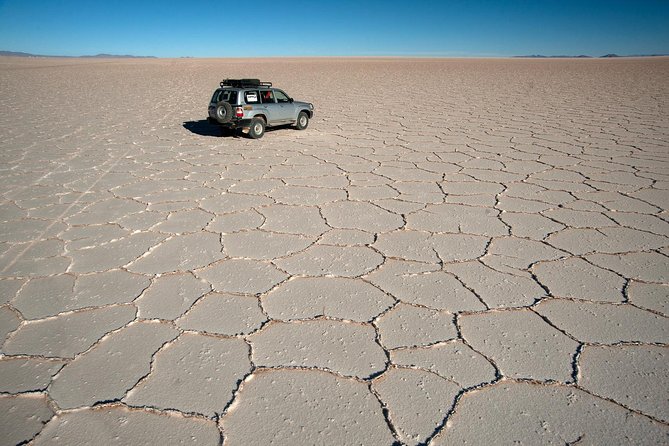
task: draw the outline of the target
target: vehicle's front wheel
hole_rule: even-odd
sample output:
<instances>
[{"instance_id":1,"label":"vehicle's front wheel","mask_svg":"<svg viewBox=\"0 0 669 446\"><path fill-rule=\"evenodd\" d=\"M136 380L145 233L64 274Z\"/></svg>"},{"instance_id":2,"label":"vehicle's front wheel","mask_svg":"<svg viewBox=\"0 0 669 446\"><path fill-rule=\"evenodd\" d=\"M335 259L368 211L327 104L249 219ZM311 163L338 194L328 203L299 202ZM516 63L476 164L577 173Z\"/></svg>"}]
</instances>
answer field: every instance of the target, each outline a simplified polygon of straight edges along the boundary
<instances>
[{"instance_id":1,"label":"vehicle's front wheel","mask_svg":"<svg viewBox=\"0 0 669 446\"><path fill-rule=\"evenodd\" d=\"M254 118L250 124L249 132L249 136L254 139L259 139L264 135L265 131L265 120L258 118Z\"/></svg>"},{"instance_id":2,"label":"vehicle's front wheel","mask_svg":"<svg viewBox=\"0 0 669 446\"><path fill-rule=\"evenodd\" d=\"M307 113L303 111L299 113L296 123L296 126L298 130L303 130L307 128L309 123L309 117Z\"/></svg>"}]
</instances>

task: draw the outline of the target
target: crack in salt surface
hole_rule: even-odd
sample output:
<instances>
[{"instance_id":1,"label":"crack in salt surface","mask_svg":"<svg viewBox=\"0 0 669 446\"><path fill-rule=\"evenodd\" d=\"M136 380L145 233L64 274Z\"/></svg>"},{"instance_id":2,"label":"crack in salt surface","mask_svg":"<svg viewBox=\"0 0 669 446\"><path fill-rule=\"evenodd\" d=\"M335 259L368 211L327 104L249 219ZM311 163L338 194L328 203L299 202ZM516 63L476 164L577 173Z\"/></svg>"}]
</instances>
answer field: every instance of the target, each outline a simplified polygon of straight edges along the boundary
<instances>
[{"instance_id":1,"label":"crack in salt surface","mask_svg":"<svg viewBox=\"0 0 669 446\"><path fill-rule=\"evenodd\" d=\"M115 160L109 168L103 172L103 173L90 187L80 194L80 196L64 211L55 219L53 221L41 234L37 236L36 240L30 244L15 256L13 260L8 265L3 268L2 273L6 272L10 268L19 260L36 244L38 240L42 240L45 234L55 225L77 204L79 200L101 181L103 177L107 174L117 165L120 160L130 153L131 149L129 149ZM73 158L79 154L76 154Z\"/></svg>"}]
</instances>

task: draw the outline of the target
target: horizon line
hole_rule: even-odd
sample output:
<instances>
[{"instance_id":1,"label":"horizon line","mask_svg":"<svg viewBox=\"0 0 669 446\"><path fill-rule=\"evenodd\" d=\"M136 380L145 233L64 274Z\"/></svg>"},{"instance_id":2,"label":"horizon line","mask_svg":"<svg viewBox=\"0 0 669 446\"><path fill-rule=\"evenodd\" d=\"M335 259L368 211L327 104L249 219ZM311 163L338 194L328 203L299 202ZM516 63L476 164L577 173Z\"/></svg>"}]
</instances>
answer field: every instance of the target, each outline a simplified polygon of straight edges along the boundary
<instances>
[{"instance_id":1,"label":"horizon line","mask_svg":"<svg viewBox=\"0 0 669 446\"><path fill-rule=\"evenodd\" d=\"M655 57L667 57L669 53L627 54L607 53L602 55L578 54L555 54L547 55L539 53L514 55L480 54L460 54L426 53L348 54L302 55L285 54L275 55L227 56L223 55L209 56L193 56L189 55L175 56L163 56L107 53L72 55L54 54L37 54L20 51L0 50L0 56L11 57L36 58L121 58L148 59L247 59L308 58L406 58L413 59L417 58L434 59L498 59L521 58L570 58L589 59L612 58Z\"/></svg>"}]
</instances>

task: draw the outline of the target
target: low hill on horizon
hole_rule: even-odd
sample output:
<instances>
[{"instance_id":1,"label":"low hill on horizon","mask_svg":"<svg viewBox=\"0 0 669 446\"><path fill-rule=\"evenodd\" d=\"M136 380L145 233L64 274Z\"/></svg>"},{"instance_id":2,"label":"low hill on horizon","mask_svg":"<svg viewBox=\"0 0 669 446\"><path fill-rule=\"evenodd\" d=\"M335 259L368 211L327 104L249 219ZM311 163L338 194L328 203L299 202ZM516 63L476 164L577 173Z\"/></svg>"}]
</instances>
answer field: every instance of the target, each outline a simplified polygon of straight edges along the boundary
<instances>
[{"instance_id":1,"label":"low hill on horizon","mask_svg":"<svg viewBox=\"0 0 669 446\"><path fill-rule=\"evenodd\" d=\"M534 55L529 55L511 56L514 58L595 58L598 56L582 55L552 55L532 54ZM624 55L620 55L613 53L609 53L598 57L601 58L610 58L633 57L656 57L667 56L667 54L652 54Z\"/></svg>"},{"instance_id":2,"label":"low hill on horizon","mask_svg":"<svg viewBox=\"0 0 669 446\"><path fill-rule=\"evenodd\" d=\"M118 55L102 53L94 55L71 56L55 55L43 55L21 52L8 51L0 50L0 56L27 57L46 57L69 58L157 58L154 56L147 56L125 55Z\"/></svg>"}]
</instances>

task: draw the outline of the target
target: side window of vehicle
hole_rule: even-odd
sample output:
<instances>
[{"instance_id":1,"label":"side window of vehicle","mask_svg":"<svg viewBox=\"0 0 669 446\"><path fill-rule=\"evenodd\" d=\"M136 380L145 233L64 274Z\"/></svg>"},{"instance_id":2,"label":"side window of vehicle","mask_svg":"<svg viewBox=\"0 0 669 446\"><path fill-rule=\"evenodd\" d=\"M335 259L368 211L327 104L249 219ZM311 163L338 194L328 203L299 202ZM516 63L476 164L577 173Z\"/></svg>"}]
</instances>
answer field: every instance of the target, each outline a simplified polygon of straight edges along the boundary
<instances>
[{"instance_id":1,"label":"side window of vehicle","mask_svg":"<svg viewBox=\"0 0 669 446\"><path fill-rule=\"evenodd\" d=\"M277 100L277 102L281 103L285 103L289 102L289 97L283 92L279 90L275 90L275 96Z\"/></svg>"},{"instance_id":2,"label":"side window of vehicle","mask_svg":"<svg viewBox=\"0 0 669 446\"><path fill-rule=\"evenodd\" d=\"M266 90L268 91L261 91L261 99L262 103L274 103L274 95L272 91L270 90Z\"/></svg>"},{"instance_id":3,"label":"side window of vehicle","mask_svg":"<svg viewBox=\"0 0 669 446\"><path fill-rule=\"evenodd\" d=\"M226 90L222 90L218 92L214 95L213 103L214 102L224 101L232 104L236 104L237 97L237 93L236 91Z\"/></svg>"},{"instance_id":4,"label":"side window of vehicle","mask_svg":"<svg viewBox=\"0 0 669 446\"><path fill-rule=\"evenodd\" d=\"M246 91L245 94L245 102L248 104L260 103L258 91Z\"/></svg>"}]
</instances>

